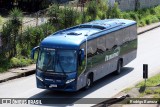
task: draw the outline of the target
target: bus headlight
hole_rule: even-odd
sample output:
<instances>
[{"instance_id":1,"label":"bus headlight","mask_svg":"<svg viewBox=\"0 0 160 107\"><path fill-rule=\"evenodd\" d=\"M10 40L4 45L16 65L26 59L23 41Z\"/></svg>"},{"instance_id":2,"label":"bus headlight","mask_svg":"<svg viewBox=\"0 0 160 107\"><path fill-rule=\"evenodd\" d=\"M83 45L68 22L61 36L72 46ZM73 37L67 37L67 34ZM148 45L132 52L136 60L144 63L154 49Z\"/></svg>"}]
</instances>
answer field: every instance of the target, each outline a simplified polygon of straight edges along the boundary
<instances>
[{"instance_id":1,"label":"bus headlight","mask_svg":"<svg viewBox=\"0 0 160 107\"><path fill-rule=\"evenodd\" d=\"M66 84L68 84L76 80L74 79L70 79L66 81Z\"/></svg>"},{"instance_id":2,"label":"bus headlight","mask_svg":"<svg viewBox=\"0 0 160 107\"><path fill-rule=\"evenodd\" d=\"M43 81L43 79L41 77L37 76L36 77L41 81Z\"/></svg>"}]
</instances>

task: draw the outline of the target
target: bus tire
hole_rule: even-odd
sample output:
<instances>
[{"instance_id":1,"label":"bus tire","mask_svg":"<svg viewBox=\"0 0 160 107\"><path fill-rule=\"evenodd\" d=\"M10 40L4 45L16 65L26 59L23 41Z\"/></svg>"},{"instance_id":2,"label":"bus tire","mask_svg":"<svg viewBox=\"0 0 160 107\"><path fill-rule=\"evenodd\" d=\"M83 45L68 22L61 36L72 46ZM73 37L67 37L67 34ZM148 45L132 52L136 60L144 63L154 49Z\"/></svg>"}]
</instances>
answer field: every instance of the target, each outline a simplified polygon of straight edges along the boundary
<instances>
[{"instance_id":1,"label":"bus tire","mask_svg":"<svg viewBox=\"0 0 160 107\"><path fill-rule=\"evenodd\" d=\"M89 89L92 85L93 83L93 75L91 74L89 75L88 76L86 80L86 84L85 89Z\"/></svg>"},{"instance_id":2,"label":"bus tire","mask_svg":"<svg viewBox=\"0 0 160 107\"><path fill-rule=\"evenodd\" d=\"M115 72L116 75L119 75L121 72L122 64L122 60L119 60L117 64L117 70Z\"/></svg>"}]
</instances>

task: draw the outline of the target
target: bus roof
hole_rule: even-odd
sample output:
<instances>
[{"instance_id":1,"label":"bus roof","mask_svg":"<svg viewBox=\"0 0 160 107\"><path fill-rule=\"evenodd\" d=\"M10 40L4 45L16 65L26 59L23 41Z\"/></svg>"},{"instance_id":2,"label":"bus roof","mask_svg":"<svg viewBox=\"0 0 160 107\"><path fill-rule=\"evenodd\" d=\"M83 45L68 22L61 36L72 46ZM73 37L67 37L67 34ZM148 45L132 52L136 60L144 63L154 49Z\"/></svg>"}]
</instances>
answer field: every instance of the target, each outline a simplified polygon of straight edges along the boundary
<instances>
[{"instance_id":1,"label":"bus roof","mask_svg":"<svg viewBox=\"0 0 160 107\"><path fill-rule=\"evenodd\" d=\"M136 24L136 22L131 20L121 19L106 19L104 20L98 20L79 25L74 27L62 30L59 31L47 37L42 41L40 45L43 47L54 48L62 48L73 49L77 49L84 41L93 39L98 37L104 34L106 34L120 29L126 27Z\"/></svg>"}]
</instances>

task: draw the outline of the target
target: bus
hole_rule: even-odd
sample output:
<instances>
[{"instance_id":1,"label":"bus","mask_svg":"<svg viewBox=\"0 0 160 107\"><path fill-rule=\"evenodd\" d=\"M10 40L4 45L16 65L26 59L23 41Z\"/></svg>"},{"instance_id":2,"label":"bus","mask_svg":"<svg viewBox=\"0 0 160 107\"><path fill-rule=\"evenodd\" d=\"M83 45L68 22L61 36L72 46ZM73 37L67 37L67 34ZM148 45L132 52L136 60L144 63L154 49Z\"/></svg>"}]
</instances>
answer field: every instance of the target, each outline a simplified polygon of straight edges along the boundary
<instances>
[{"instance_id":1,"label":"bus","mask_svg":"<svg viewBox=\"0 0 160 107\"><path fill-rule=\"evenodd\" d=\"M34 59L34 55L37 50L38 54L36 65L36 79L37 87L39 88L51 90L70 91L76 91L82 88L86 88L87 89L92 86L95 81L113 72L116 74L120 74L121 68L136 58L137 52L137 24L135 21L123 19L107 19L103 20L99 20L93 21L62 30L56 32L45 38L41 41L40 45L32 49L31 58Z\"/></svg>"}]
</instances>

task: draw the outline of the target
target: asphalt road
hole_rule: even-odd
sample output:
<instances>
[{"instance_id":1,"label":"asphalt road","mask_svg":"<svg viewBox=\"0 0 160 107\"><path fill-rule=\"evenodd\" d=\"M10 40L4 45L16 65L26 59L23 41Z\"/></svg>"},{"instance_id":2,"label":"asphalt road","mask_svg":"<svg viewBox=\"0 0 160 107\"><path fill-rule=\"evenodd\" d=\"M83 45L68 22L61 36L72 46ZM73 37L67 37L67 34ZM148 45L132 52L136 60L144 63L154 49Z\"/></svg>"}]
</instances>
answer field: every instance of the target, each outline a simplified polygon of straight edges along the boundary
<instances>
[{"instance_id":1,"label":"asphalt road","mask_svg":"<svg viewBox=\"0 0 160 107\"><path fill-rule=\"evenodd\" d=\"M138 82L142 80L143 68L143 64L148 64L149 66L149 76L152 76L160 72L160 28L157 28L153 30L140 35L139 34L138 41L138 53L137 58L122 69L122 73L120 75L116 76L112 74L109 75L96 82L95 83L93 87L88 90L85 91L81 90L77 92L72 93L62 92L50 91L36 88L35 78L35 74L30 76L17 79L6 82L0 84L0 98L62 98L62 97L67 99L68 98L110 98L117 94L119 92L126 88L136 84ZM73 104L79 101L76 99L71 102L72 104L66 105L68 104L60 105L63 106L82 106L81 104ZM0 107L3 106L9 107L10 106L14 107L13 106L17 107L21 106L25 107L32 106L40 106L38 105L0 105ZM90 106L93 104L89 104L87 105L82 105L85 106ZM52 105L44 105L47 106L54 106ZM61 106L59 105L53 105L56 106ZM88 102L90 101L85 101Z\"/></svg>"}]
</instances>

